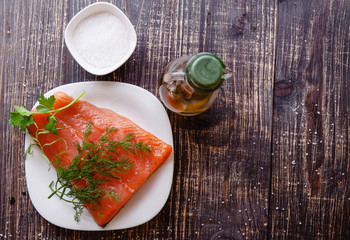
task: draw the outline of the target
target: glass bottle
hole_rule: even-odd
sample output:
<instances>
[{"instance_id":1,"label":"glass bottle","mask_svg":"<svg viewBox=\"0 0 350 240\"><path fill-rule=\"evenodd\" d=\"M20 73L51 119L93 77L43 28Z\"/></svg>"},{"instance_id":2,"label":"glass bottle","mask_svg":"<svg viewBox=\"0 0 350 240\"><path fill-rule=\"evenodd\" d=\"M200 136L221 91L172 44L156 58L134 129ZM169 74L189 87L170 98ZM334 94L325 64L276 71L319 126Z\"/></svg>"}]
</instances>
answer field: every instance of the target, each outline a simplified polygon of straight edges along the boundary
<instances>
[{"instance_id":1,"label":"glass bottle","mask_svg":"<svg viewBox=\"0 0 350 240\"><path fill-rule=\"evenodd\" d=\"M220 59L215 54L203 52L193 56L183 56L169 63L163 71L160 78L160 85L159 90L160 98L166 107L170 110L178 114L186 116L193 116L201 113L207 110L211 106L218 95L218 90L219 88L225 80L232 76L232 71L226 67Z\"/></svg>"}]
</instances>

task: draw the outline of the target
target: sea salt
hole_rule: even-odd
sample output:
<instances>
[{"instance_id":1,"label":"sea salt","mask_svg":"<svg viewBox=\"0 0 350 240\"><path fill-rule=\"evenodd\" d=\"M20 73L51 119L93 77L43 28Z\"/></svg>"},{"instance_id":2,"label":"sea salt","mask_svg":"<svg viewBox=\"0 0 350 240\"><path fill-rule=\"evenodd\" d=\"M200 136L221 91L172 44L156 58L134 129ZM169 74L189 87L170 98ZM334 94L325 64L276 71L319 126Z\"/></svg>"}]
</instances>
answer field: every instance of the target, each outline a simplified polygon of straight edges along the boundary
<instances>
[{"instance_id":1,"label":"sea salt","mask_svg":"<svg viewBox=\"0 0 350 240\"><path fill-rule=\"evenodd\" d=\"M122 21L117 16L107 12L102 12L90 16L81 21L76 28L73 34L72 40L78 52L85 61L96 68L106 68L110 67L119 61L127 53L130 46L130 37L127 33L126 28Z\"/></svg>"}]
</instances>

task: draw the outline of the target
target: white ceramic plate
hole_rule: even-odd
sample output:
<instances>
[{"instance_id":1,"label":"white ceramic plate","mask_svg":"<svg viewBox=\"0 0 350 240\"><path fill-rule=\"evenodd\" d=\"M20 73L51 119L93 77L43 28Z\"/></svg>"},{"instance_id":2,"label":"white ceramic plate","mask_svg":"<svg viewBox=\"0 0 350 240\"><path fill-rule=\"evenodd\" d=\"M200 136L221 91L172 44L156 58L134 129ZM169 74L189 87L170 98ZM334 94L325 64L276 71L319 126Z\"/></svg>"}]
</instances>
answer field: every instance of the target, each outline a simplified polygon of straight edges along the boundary
<instances>
[{"instance_id":1,"label":"white ceramic plate","mask_svg":"<svg viewBox=\"0 0 350 240\"><path fill-rule=\"evenodd\" d=\"M104 230L113 230L129 228L145 223L157 215L167 201L170 191L172 183L174 163L174 157L172 153L168 160L156 170L105 228L99 227L87 210L84 210L79 223L75 222L74 217L75 212L72 205L61 200L56 196L49 199L48 198L52 191L48 187L51 181L56 180L56 172L54 168L49 166L47 162L42 158L40 150L35 146L32 154L29 154L25 162L25 167L26 177L29 195L33 204L36 209L45 219L53 224L64 228L76 230L89 230L93 231ZM81 99L88 101L99 107L108 108L132 120L138 125L156 136L173 147L172 131L168 116L163 106L154 95L144 89L130 84L114 82L83 82L71 84L62 85L46 93L46 98L58 91L62 91L75 98L85 89L86 92ZM33 141L28 132L25 139L25 149Z\"/></svg>"},{"instance_id":2,"label":"white ceramic plate","mask_svg":"<svg viewBox=\"0 0 350 240\"><path fill-rule=\"evenodd\" d=\"M112 4L104 2L98 2L88 6L75 15L66 27L65 34L65 42L69 51L75 60L87 71L95 75L104 75L114 71L122 65L131 55L136 47L137 37L135 30L132 24L125 14L118 8ZM93 34L91 39L84 36L80 36L79 39L83 40L83 44L79 44L82 46L77 46L74 42L74 35L79 26L83 22L85 30L79 32L89 35ZM97 20L93 16L101 13L106 13L111 14L117 18L118 26L109 21L100 21L103 20L93 21L92 19ZM109 33L112 37L105 43L103 36L107 37ZM116 54L109 56L107 56L115 51L118 51L120 56L116 57ZM103 40L101 45L97 44L98 40ZM89 31L86 31L87 28L86 23L90 26ZM89 18L91 19L88 22L84 21ZM105 62L102 66L100 61Z\"/></svg>"}]
</instances>

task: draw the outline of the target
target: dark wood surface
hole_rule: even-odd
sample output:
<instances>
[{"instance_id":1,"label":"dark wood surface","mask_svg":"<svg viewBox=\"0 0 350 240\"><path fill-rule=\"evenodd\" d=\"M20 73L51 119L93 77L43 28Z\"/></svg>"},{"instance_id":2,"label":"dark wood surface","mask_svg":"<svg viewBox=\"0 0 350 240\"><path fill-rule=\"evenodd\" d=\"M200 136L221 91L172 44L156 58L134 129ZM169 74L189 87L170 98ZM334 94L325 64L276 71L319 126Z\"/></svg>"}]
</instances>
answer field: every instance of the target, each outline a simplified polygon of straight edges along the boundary
<instances>
[{"instance_id":1,"label":"dark wood surface","mask_svg":"<svg viewBox=\"0 0 350 240\"><path fill-rule=\"evenodd\" d=\"M350 0L279 0L249 1L241 0L199 1L179 0L131 0L111 1L129 17L137 32L138 42L134 53L124 65L113 73L100 77L89 74L79 66L69 53L64 42L64 30L72 16L94 1L3 0L0 4L0 64L1 128L0 187L0 239L336 239L350 239L350 39ZM125 230L101 232L73 231L54 226L41 217L32 205L27 191L24 167L24 134L8 124L9 112L13 105L24 105L31 108L41 93L66 83L103 80L130 83L143 87L158 96L158 79L162 70L168 62L178 57L204 51L215 52L233 71L233 77L223 85L213 107L197 117L182 117L168 112L173 129L175 164L173 183L169 199L160 213L152 220L140 226Z\"/></svg>"}]
</instances>

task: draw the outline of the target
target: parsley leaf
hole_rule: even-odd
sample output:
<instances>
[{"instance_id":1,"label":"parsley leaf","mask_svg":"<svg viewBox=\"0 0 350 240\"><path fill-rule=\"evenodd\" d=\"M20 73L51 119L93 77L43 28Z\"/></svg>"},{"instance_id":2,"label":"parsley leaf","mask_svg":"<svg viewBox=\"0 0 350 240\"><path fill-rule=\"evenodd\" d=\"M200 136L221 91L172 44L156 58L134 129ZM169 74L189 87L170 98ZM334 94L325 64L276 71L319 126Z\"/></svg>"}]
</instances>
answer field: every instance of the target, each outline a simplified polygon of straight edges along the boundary
<instances>
[{"instance_id":1,"label":"parsley leaf","mask_svg":"<svg viewBox=\"0 0 350 240\"><path fill-rule=\"evenodd\" d=\"M56 126L58 122L55 118L54 115L49 116L47 117L48 123L45 125L45 129L48 130L48 131L54 133L52 134L58 135L58 130L57 132Z\"/></svg>"},{"instance_id":2,"label":"parsley leaf","mask_svg":"<svg viewBox=\"0 0 350 240\"><path fill-rule=\"evenodd\" d=\"M9 121L11 125L15 126L13 127L17 127L19 126L21 131L24 131L27 126L31 125L34 121L33 122L33 117L32 115L22 114L18 112L10 112L10 114L11 116Z\"/></svg>"},{"instance_id":3,"label":"parsley leaf","mask_svg":"<svg viewBox=\"0 0 350 240\"><path fill-rule=\"evenodd\" d=\"M55 98L54 95L50 96L49 98L45 98L43 94L41 94L39 100L38 99L39 105L37 108L37 111L41 113L45 113L53 109L53 106L55 102Z\"/></svg>"},{"instance_id":4,"label":"parsley leaf","mask_svg":"<svg viewBox=\"0 0 350 240\"><path fill-rule=\"evenodd\" d=\"M24 116L29 116L33 113L22 106L19 106L15 105L14 108L18 113Z\"/></svg>"},{"instance_id":5,"label":"parsley leaf","mask_svg":"<svg viewBox=\"0 0 350 240\"><path fill-rule=\"evenodd\" d=\"M54 115L58 112L63 110L74 104L85 92L84 90L77 98L67 105L58 109L53 109L54 104L56 99L53 95L47 98L42 94L40 96L39 101L38 99L39 104L37 108L36 108L38 112L32 112L26 109L25 107L21 106L14 105L15 112L10 112L10 116L9 123L15 127L19 126L21 131L24 131L26 127L27 127L34 123L33 116L39 114L49 113L53 115L48 116L48 122L45 127L45 129L57 135L58 133L56 127L58 122L55 118Z\"/></svg>"}]
</instances>

